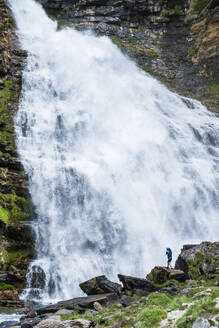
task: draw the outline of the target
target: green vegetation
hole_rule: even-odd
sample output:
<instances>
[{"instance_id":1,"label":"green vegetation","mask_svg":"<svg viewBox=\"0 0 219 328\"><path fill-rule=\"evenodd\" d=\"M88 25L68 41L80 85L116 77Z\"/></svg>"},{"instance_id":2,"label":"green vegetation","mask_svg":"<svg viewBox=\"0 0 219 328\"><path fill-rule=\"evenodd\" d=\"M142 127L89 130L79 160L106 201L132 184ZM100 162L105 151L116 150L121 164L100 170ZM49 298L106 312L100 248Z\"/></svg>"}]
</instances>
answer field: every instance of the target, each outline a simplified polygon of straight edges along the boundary
<instances>
[{"instance_id":1,"label":"green vegetation","mask_svg":"<svg viewBox=\"0 0 219 328\"><path fill-rule=\"evenodd\" d=\"M14 194L6 194L0 193L0 219L2 219L5 223L9 223L9 221L15 222L20 221L22 221L28 219L32 210L30 202L26 199L22 197L20 197Z\"/></svg>"},{"instance_id":2,"label":"green vegetation","mask_svg":"<svg viewBox=\"0 0 219 328\"><path fill-rule=\"evenodd\" d=\"M5 263L10 265L11 264L15 265L19 263L19 262L23 262L25 259L29 259L33 257L33 252L31 250L27 249L22 249L24 250L13 251L9 251L5 253L4 260Z\"/></svg>"},{"instance_id":3,"label":"green vegetation","mask_svg":"<svg viewBox=\"0 0 219 328\"><path fill-rule=\"evenodd\" d=\"M15 27L16 27L16 23L13 17L11 15L8 20L8 27L11 29Z\"/></svg>"},{"instance_id":4,"label":"green vegetation","mask_svg":"<svg viewBox=\"0 0 219 328\"><path fill-rule=\"evenodd\" d=\"M211 95L217 99L219 99L219 81L215 81L217 82L211 82L208 87L208 91L210 95Z\"/></svg>"},{"instance_id":5,"label":"green vegetation","mask_svg":"<svg viewBox=\"0 0 219 328\"><path fill-rule=\"evenodd\" d=\"M159 56L155 50L151 49L152 50L149 50L146 54L148 57L153 58L155 59L159 57Z\"/></svg>"},{"instance_id":6,"label":"green vegetation","mask_svg":"<svg viewBox=\"0 0 219 328\"><path fill-rule=\"evenodd\" d=\"M194 44L192 44L188 49L188 54L191 56L195 56L197 54L198 50L197 46Z\"/></svg>"},{"instance_id":7,"label":"green vegetation","mask_svg":"<svg viewBox=\"0 0 219 328\"><path fill-rule=\"evenodd\" d=\"M9 212L1 206L0 207L0 220L7 224L9 219Z\"/></svg>"},{"instance_id":8,"label":"green vegetation","mask_svg":"<svg viewBox=\"0 0 219 328\"><path fill-rule=\"evenodd\" d=\"M194 10L199 13L209 4L210 0L198 0L194 7Z\"/></svg>"},{"instance_id":9,"label":"green vegetation","mask_svg":"<svg viewBox=\"0 0 219 328\"><path fill-rule=\"evenodd\" d=\"M9 80L4 79L2 80L4 84L4 88L0 90L0 112L1 114L0 121L2 121L4 122L2 115L4 116L4 119L8 114L8 109L7 111L8 102L10 98L10 89L12 84L13 83Z\"/></svg>"},{"instance_id":10,"label":"green vegetation","mask_svg":"<svg viewBox=\"0 0 219 328\"><path fill-rule=\"evenodd\" d=\"M203 263L205 263L209 265L211 265L216 268L219 266L219 259L208 255L205 255L199 252L197 252L194 260L188 260L187 262L189 266L189 270L188 272L190 279L200 280L205 279L204 275L200 275L200 268L202 268ZM215 283L213 279L209 279L206 284L210 286Z\"/></svg>"},{"instance_id":11,"label":"green vegetation","mask_svg":"<svg viewBox=\"0 0 219 328\"><path fill-rule=\"evenodd\" d=\"M180 328L191 328L193 323L197 318L197 317L202 316L207 312L215 315L219 313L219 309L215 307L216 303L215 298L219 296L219 290L215 290L215 292L213 292L212 296L204 296L193 304L189 308L186 312L177 322L177 327ZM189 316L190 320L188 322L188 318Z\"/></svg>"},{"instance_id":12,"label":"green vegetation","mask_svg":"<svg viewBox=\"0 0 219 328\"><path fill-rule=\"evenodd\" d=\"M8 80L4 78L2 81L4 87L0 91L0 123L4 124L4 128L0 130L0 141L6 144L8 149L14 149L15 147L14 142L14 138L13 131L14 133L13 123L13 119L12 115L8 112L8 101L10 100L11 96L12 81Z\"/></svg>"},{"instance_id":13,"label":"green vegetation","mask_svg":"<svg viewBox=\"0 0 219 328\"><path fill-rule=\"evenodd\" d=\"M171 16L179 15L181 10L180 6L176 5L175 7L168 10L162 12L162 17L166 17Z\"/></svg>"},{"instance_id":14,"label":"green vegetation","mask_svg":"<svg viewBox=\"0 0 219 328\"><path fill-rule=\"evenodd\" d=\"M211 289L211 296L202 296L199 298L190 297L183 295L170 296L169 294L156 292L151 294L147 297L138 298L138 301L127 307L123 307L120 305L111 305L94 315L91 310L87 310L83 315L77 311L72 312L72 314L65 315L61 315L61 320L72 320L82 318L88 320L94 320L101 328L112 326L125 320L128 320L126 328L130 328L134 326L141 328L154 328L159 327L160 322L167 317L167 313L176 309L183 310L186 308L183 304L190 304L187 310L177 322L176 324L178 328L191 328L193 323L198 316L202 316L206 313L213 315L219 322L219 309L217 308L215 299L219 296L219 289L215 287ZM194 291L196 293L203 289L195 288Z\"/></svg>"},{"instance_id":15,"label":"green vegetation","mask_svg":"<svg viewBox=\"0 0 219 328\"><path fill-rule=\"evenodd\" d=\"M185 285L185 283L184 282L180 282L176 280L172 279L168 280L165 282L161 284L155 284L158 288L162 288L167 286L171 283L174 283L175 285L181 287L179 286L184 287Z\"/></svg>"},{"instance_id":16,"label":"green vegetation","mask_svg":"<svg viewBox=\"0 0 219 328\"><path fill-rule=\"evenodd\" d=\"M15 287L9 284L6 284L2 282L0 282L0 291L9 290L15 289L13 288Z\"/></svg>"},{"instance_id":17,"label":"green vegetation","mask_svg":"<svg viewBox=\"0 0 219 328\"><path fill-rule=\"evenodd\" d=\"M142 320L142 324L138 327L143 328L150 328L157 327L157 326L161 320L166 318L167 316L167 314L165 310L161 307L158 306L154 306L144 311L137 314L136 319L137 323L139 321L141 322Z\"/></svg>"}]
</instances>

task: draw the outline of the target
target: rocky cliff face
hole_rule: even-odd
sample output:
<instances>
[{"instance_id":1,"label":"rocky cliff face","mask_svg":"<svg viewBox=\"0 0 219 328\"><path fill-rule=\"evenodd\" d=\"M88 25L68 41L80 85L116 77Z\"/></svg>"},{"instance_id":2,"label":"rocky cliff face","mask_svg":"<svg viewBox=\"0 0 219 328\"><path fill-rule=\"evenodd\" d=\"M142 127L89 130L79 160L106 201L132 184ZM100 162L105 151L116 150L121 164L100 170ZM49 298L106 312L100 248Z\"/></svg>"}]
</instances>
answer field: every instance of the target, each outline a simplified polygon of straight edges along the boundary
<instances>
[{"instance_id":1,"label":"rocky cliff face","mask_svg":"<svg viewBox=\"0 0 219 328\"><path fill-rule=\"evenodd\" d=\"M210 109L219 112L219 44L219 6L217 0L76 0L70 2L66 0L39 0L50 15L58 20L58 27L73 26L81 30L90 28L100 35L107 35L126 53L135 60L140 67L160 80L170 88L180 94L198 99L205 103Z\"/></svg>"},{"instance_id":2,"label":"rocky cliff face","mask_svg":"<svg viewBox=\"0 0 219 328\"><path fill-rule=\"evenodd\" d=\"M20 50L17 38L15 34L15 29L13 20L10 16L4 0L0 0L0 233L0 306L8 305L17 307L20 303L18 298L18 294L25 285L25 276L28 263L33 253L33 237L27 222L32 214L31 204L29 197L27 186L27 178L24 173L23 168L16 151L14 129L14 116L18 108L19 97L21 88L21 84L22 68L26 54Z\"/></svg>"}]
</instances>

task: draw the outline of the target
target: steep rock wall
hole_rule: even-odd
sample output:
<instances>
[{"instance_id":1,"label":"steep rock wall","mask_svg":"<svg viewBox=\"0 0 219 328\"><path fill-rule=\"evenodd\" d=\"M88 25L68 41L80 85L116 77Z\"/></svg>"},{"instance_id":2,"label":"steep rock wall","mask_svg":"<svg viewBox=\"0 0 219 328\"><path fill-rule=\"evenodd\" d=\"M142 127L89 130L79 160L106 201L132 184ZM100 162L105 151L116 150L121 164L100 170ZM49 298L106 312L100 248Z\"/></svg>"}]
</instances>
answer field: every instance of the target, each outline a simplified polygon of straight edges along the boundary
<instances>
[{"instance_id":1,"label":"steep rock wall","mask_svg":"<svg viewBox=\"0 0 219 328\"><path fill-rule=\"evenodd\" d=\"M173 90L182 95L198 99L205 103L211 110L219 112L219 6L217 0L109 0L77 0L73 1L61 0L39 0L50 15L58 20L58 28L65 26L73 26L81 30L90 28L100 35L108 35L126 53L135 60L140 67L160 80Z\"/></svg>"},{"instance_id":2,"label":"steep rock wall","mask_svg":"<svg viewBox=\"0 0 219 328\"><path fill-rule=\"evenodd\" d=\"M24 172L16 151L14 125L14 116L18 108L19 98L21 88L22 70L23 65L26 54L19 48L19 44L15 32L14 22L6 6L5 0L0 0L0 234L0 306L20 306L18 295L25 285L25 277L28 263L33 254L33 238L32 233L27 223L32 215L32 208L27 187L27 178Z\"/></svg>"}]
</instances>

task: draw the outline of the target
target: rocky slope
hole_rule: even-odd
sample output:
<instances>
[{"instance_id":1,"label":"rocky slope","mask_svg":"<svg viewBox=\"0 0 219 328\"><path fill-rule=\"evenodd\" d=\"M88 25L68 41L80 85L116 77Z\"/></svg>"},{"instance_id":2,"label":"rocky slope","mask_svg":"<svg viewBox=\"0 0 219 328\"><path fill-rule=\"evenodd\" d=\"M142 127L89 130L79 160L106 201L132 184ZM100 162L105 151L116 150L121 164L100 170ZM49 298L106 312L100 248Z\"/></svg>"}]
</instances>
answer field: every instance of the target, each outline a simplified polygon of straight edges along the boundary
<instances>
[{"instance_id":1,"label":"rocky slope","mask_svg":"<svg viewBox=\"0 0 219 328\"><path fill-rule=\"evenodd\" d=\"M60 302L56 304L36 309L33 306L28 314L22 318L20 324L16 327L27 328L35 327L38 328L92 328L90 327L101 328L109 327L116 328L153 328L157 327L164 328L201 328L218 327L219 317L219 242L212 243L208 242L204 242L199 245L185 245L182 250L177 260L176 265L177 269L168 269L164 267L156 267L148 274L146 279L122 275L118 275L121 284L115 283L110 281L104 276L96 277L80 284L81 289L89 296ZM185 272L181 271L184 267Z\"/></svg>"},{"instance_id":2,"label":"rocky slope","mask_svg":"<svg viewBox=\"0 0 219 328\"><path fill-rule=\"evenodd\" d=\"M182 95L198 99L205 103L211 110L219 112L219 5L217 0L97 0L78 0L74 1L62 0L39 0L51 16L58 20L58 27L73 26L81 30L92 28L98 35L107 35L126 53L135 60L140 67L160 80L173 90Z\"/></svg>"},{"instance_id":3,"label":"rocky slope","mask_svg":"<svg viewBox=\"0 0 219 328\"><path fill-rule=\"evenodd\" d=\"M18 104L21 87L21 80L23 64L26 54L20 50L17 38L15 34L15 29L13 20L10 16L4 0L0 0L0 102L0 233L0 306L8 305L12 306L16 306L20 304L18 294L25 285L25 276L29 260L33 254L33 236L27 223L32 214L31 204L29 197L27 186L27 177L26 177L16 151L14 131L14 116L18 108Z\"/></svg>"}]
</instances>

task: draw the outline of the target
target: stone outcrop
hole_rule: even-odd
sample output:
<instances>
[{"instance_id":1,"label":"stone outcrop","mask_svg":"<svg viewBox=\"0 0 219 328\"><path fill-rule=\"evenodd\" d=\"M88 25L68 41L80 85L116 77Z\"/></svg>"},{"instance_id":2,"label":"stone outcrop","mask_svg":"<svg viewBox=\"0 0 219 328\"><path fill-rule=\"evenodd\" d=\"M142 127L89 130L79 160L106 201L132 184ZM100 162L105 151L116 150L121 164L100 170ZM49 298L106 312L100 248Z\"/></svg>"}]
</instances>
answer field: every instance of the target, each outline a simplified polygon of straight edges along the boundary
<instances>
[{"instance_id":1,"label":"stone outcrop","mask_svg":"<svg viewBox=\"0 0 219 328\"><path fill-rule=\"evenodd\" d=\"M122 288L122 286L116 283L112 282L106 278L107 277L103 275L91 279L87 281L80 284L80 289L81 287L82 291L88 295L94 295L108 293L120 293Z\"/></svg>"},{"instance_id":2,"label":"stone outcrop","mask_svg":"<svg viewBox=\"0 0 219 328\"><path fill-rule=\"evenodd\" d=\"M213 242L215 243L207 242L203 242L198 245L184 245L179 256L176 261L175 268L179 269L184 271L187 279L197 279L203 276L203 275L208 278L217 278L219 271L219 242Z\"/></svg>"},{"instance_id":3,"label":"stone outcrop","mask_svg":"<svg viewBox=\"0 0 219 328\"><path fill-rule=\"evenodd\" d=\"M167 267L162 267L156 266L156 267L152 269L152 271L145 277L149 280L156 284L162 284L169 280L176 280L182 282L184 282L186 278L184 271L180 270L181 269L176 270L165 268Z\"/></svg>"},{"instance_id":4,"label":"stone outcrop","mask_svg":"<svg viewBox=\"0 0 219 328\"><path fill-rule=\"evenodd\" d=\"M28 264L30 259L33 255L33 234L27 222L32 215L32 208L27 187L27 178L17 154L15 144L14 121L14 116L17 112L21 85L22 69L26 54L19 48L19 44L15 32L14 22L6 5L5 0L0 0L0 229L1 233L0 248L0 306L18 306L21 304L18 297L19 293L25 286L25 277Z\"/></svg>"},{"instance_id":5,"label":"stone outcrop","mask_svg":"<svg viewBox=\"0 0 219 328\"><path fill-rule=\"evenodd\" d=\"M158 288L151 282L145 279L143 279L135 277L127 276L119 274L118 277L120 281L121 281L123 285L123 289L126 291L130 291L134 294L141 294L138 292L144 292L144 294L145 296L152 292L154 292L158 290Z\"/></svg>"},{"instance_id":6,"label":"stone outcrop","mask_svg":"<svg viewBox=\"0 0 219 328\"><path fill-rule=\"evenodd\" d=\"M118 47L136 61L141 68L160 80L171 89L182 95L198 99L205 103L211 110L219 112L219 70L218 66L219 54L219 6L218 1L212 0L147 0L143 1L139 0L78 0L71 2L64 0L39 0L51 16L58 20L58 28L65 26L73 26L80 30L93 29L98 35L108 35Z\"/></svg>"},{"instance_id":7,"label":"stone outcrop","mask_svg":"<svg viewBox=\"0 0 219 328\"><path fill-rule=\"evenodd\" d=\"M106 306L110 304L119 303L120 301L119 297L117 294L113 293L109 293L107 294L95 295L84 297L75 298L70 300L59 302L56 304L52 305L42 308L38 309L37 312L38 315L49 313L54 313L61 309L75 310L84 311L87 309L94 309L94 303L97 302L101 305Z\"/></svg>"}]
</instances>

